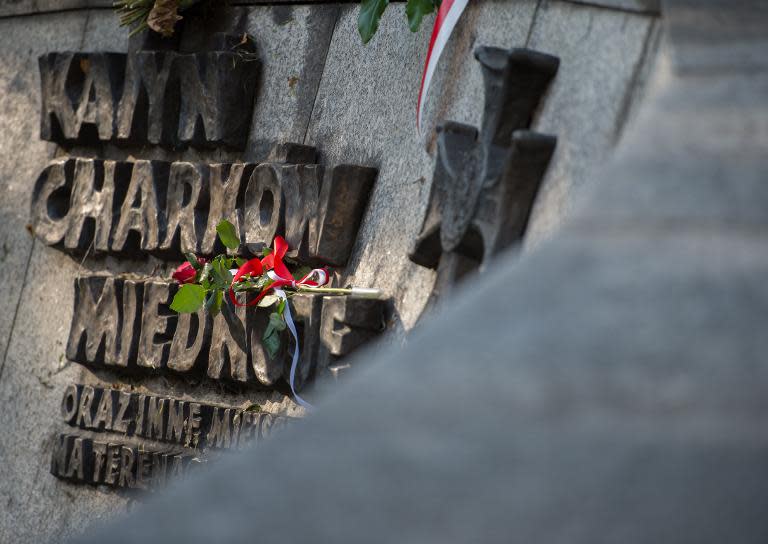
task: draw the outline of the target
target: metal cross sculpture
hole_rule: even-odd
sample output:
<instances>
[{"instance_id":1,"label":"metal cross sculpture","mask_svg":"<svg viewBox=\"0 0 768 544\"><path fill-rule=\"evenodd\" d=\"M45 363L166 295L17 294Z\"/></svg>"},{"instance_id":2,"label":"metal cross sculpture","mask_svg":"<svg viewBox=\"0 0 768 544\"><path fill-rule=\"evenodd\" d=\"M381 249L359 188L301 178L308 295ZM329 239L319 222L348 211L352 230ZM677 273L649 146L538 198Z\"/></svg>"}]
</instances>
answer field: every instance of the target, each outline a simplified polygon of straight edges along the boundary
<instances>
[{"instance_id":1,"label":"metal cross sculpture","mask_svg":"<svg viewBox=\"0 0 768 544\"><path fill-rule=\"evenodd\" d=\"M559 66L559 58L526 49L504 49L479 46L474 55L482 66L485 90L485 104L481 129L450 121L438 127L438 151L430 200L422 228L409 256L414 263L437 270L437 279L431 299L432 303L470 272L477 270L492 256L520 241L525 230L534 201L556 145L556 138L529 130L533 116Z\"/></svg>"}]
</instances>

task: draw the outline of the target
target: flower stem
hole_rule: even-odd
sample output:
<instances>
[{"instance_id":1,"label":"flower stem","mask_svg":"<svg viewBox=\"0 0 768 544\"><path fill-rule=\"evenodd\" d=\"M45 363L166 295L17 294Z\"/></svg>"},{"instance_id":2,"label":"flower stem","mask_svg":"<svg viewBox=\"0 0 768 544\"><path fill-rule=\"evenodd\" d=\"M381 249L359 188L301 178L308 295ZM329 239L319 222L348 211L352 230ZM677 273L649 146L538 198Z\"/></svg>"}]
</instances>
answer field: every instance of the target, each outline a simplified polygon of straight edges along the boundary
<instances>
[{"instance_id":1,"label":"flower stem","mask_svg":"<svg viewBox=\"0 0 768 544\"><path fill-rule=\"evenodd\" d=\"M294 290L290 288L284 287L283 289L289 292L329 296L350 296L354 298L359 298L378 299L383 295L379 289L371 288L357 288L359 287L345 288L315 287L304 287L300 286ZM237 289L238 292L247 292L262 291L263 287L254 287L248 286Z\"/></svg>"},{"instance_id":2,"label":"flower stem","mask_svg":"<svg viewBox=\"0 0 768 544\"><path fill-rule=\"evenodd\" d=\"M300 293L342 296L351 296L357 298L381 298L381 291L377 289L351 287L353 288L339 288L317 287L298 287L296 291Z\"/></svg>"}]
</instances>

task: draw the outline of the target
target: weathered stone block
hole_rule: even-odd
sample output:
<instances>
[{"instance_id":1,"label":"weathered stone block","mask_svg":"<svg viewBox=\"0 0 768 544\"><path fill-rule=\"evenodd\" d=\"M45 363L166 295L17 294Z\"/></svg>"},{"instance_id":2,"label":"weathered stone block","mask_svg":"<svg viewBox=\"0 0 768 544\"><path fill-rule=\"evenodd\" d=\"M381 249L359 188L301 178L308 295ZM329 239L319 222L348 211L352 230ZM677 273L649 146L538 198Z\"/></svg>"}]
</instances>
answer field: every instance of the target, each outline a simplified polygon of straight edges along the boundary
<instances>
[{"instance_id":1,"label":"weathered stone block","mask_svg":"<svg viewBox=\"0 0 768 544\"><path fill-rule=\"evenodd\" d=\"M247 140L261 65L251 41L222 36L212 42L219 50L182 54L172 51L141 51L129 53L49 53L39 58L42 95L41 138L62 143L92 145L102 142L161 145L171 147L205 147L215 145L243 149Z\"/></svg>"},{"instance_id":2,"label":"weathered stone block","mask_svg":"<svg viewBox=\"0 0 768 544\"><path fill-rule=\"evenodd\" d=\"M209 356L207 376L215 380L228 380L238 382L248 382L254 380L254 374L249 365L249 338L246 332L246 308L234 306L227 296L219 314L214 319L213 332Z\"/></svg>"},{"instance_id":3,"label":"weathered stone block","mask_svg":"<svg viewBox=\"0 0 768 544\"><path fill-rule=\"evenodd\" d=\"M358 232L378 174L377 169L352 165L341 165L335 167L327 174L321 189L319 211L311 238L312 256L316 261L333 266L344 266L351 255Z\"/></svg>"},{"instance_id":4,"label":"weathered stone block","mask_svg":"<svg viewBox=\"0 0 768 544\"><path fill-rule=\"evenodd\" d=\"M119 90L123 83L127 55L120 53L94 53L52 52L41 56L39 62L42 102L40 139L62 142L78 142L89 145L112 139L114 112L120 99Z\"/></svg>"},{"instance_id":5,"label":"weathered stone block","mask_svg":"<svg viewBox=\"0 0 768 544\"><path fill-rule=\"evenodd\" d=\"M318 354L318 370L325 370L332 366L341 357L349 355L361 346L376 338L384 329L386 323L387 301L377 300L356 299L344 297L329 297L323 299L321 320L320 343Z\"/></svg>"},{"instance_id":6,"label":"weathered stone block","mask_svg":"<svg viewBox=\"0 0 768 544\"><path fill-rule=\"evenodd\" d=\"M75 295L75 307L66 350L67 359L87 364L104 365L115 365L120 351L119 334L121 327L121 316L122 280L109 277L79 277L74 281Z\"/></svg>"},{"instance_id":7,"label":"weathered stone block","mask_svg":"<svg viewBox=\"0 0 768 544\"><path fill-rule=\"evenodd\" d=\"M176 284L171 284L163 282L149 281L144 283L141 326L138 355L136 361L138 367L154 370L159 370L168 366L171 345L176 332L176 326L178 319L178 314L169 308L178 287ZM137 331L133 331L135 335Z\"/></svg>"},{"instance_id":8,"label":"weathered stone block","mask_svg":"<svg viewBox=\"0 0 768 544\"><path fill-rule=\"evenodd\" d=\"M226 218L240 234L242 254L248 250L257 255L279 235L285 237L292 249L291 255L303 261L343 266L350 255L377 173L376 169L353 165L342 165L332 169L323 184L323 168L317 164L249 163L202 163L137 160L132 162L82 158L53 161L38 178L33 194L31 213L35 233L43 242L80 254L88 252L135 256L146 254L182 258L187 251L204 255L223 253L225 249L217 237L216 226ZM279 155L306 161L314 158L314 148L288 143Z\"/></svg>"}]
</instances>

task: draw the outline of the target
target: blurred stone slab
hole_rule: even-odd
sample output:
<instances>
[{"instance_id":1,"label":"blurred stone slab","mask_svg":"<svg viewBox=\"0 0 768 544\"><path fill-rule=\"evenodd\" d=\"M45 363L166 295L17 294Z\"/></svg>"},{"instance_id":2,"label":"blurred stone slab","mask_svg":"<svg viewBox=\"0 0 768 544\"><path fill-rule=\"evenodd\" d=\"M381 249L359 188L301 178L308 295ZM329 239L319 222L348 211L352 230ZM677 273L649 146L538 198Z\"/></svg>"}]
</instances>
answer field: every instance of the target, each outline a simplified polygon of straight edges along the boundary
<instances>
[{"instance_id":1,"label":"blurred stone slab","mask_svg":"<svg viewBox=\"0 0 768 544\"><path fill-rule=\"evenodd\" d=\"M735 75L725 81L715 75L699 75L696 82L666 93L659 100L659 108L663 108L665 115L652 118L642 111L636 122L635 137L617 148L617 156L623 165L644 165L643 175L636 174L636 168L620 176L618 166L611 164L609 170L616 183L591 191L588 209L580 213L578 224L586 228L603 228L609 225L633 224L640 220L652 218L660 224L674 226L684 222L704 231L710 231L725 225L736 225L762 237L768 225L768 187L765 176L768 165L768 111L765 107L765 98L768 94L768 76L764 73L750 71L743 75ZM654 148L633 146L631 142L642 137L657 144ZM734 81L749 85L750 92L734 91ZM688 143L684 149L675 144L684 139ZM696 185L686 185L685 179L696 179ZM723 171L729 172L728 183L723 182ZM658 153L660 149L669 149L665 154Z\"/></svg>"},{"instance_id":2,"label":"blurred stone slab","mask_svg":"<svg viewBox=\"0 0 768 544\"><path fill-rule=\"evenodd\" d=\"M764 390L768 369L761 359L768 347L768 338L753 326L768 309L768 298L750 296L762 291L768 264L762 243L683 236L672 240L643 232L631 238L590 240L573 237L542 246L523 260L509 258L475 290L456 299L450 311L422 328L402 351L379 352L379 362L336 390L309 424L289 430L262 449L216 466L211 473L168 491L161 502L85 541L102 542L110 534L119 542L204 543L212 533L205 520L184 515L207 504L216 510L215 534L227 542L245 542L257 531L266 539L280 536L297 509L305 514L292 527L288 541L369 542L498 542L595 543L610 533L623 543L672 542L717 544L727 535L752 544L763 542L768 526L761 512L767 496L762 481L768 474L763 460L768 444L762 416L768 408ZM288 513L271 495L252 492L254 487L278 485L294 509ZM168 525L167 519L188 519L181 527ZM445 406L462 407L445 416Z\"/></svg>"},{"instance_id":3,"label":"blurred stone slab","mask_svg":"<svg viewBox=\"0 0 768 544\"><path fill-rule=\"evenodd\" d=\"M593 7L546 0L540 5L527 47L561 56L560 70L533 126L536 131L557 135L558 144L531 217L526 245L530 246L551 233L559 226L570 211L570 203L581 187L589 184L595 168L609 155L621 133L638 74L649 54L645 46L650 39L654 18L626 12L616 12Z\"/></svg>"},{"instance_id":4,"label":"blurred stone slab","mask_svg":"<svg viewBox=\"0 0 768 544\"><path fill-rule=\"evenodd\" d=\"M724 29L720 15L709 10L700 10L700 3L695 0L687 0L671 13L675 24L672 31L674 59L679 70L704 74L711 74L715 72L753 72L757 70L764 71L768 66L768 58L764 53L768 47L768 36L763 25L765 6L739 0L728 4L731 18L738 19L738 24L729 25Z\"/></svg>"}]
</instances>

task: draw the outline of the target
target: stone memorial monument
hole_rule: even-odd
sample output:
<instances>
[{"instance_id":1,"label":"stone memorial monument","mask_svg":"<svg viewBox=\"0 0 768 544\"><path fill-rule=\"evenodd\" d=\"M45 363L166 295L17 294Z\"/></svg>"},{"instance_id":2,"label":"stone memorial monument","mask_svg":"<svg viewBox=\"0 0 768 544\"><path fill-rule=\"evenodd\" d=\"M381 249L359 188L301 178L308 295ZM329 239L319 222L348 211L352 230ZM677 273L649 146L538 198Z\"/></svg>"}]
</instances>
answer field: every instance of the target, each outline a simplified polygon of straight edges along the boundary
<instances>
[{"instance_id":1,"label":"stone memorial monument","mask_svg":"<svg viewBox=\"0 0 768 544\"><path fill-rule=\"evenodd\" d=\"M165 37L151 30L128 35L108 0L0 0L0 129L0 168L5 196L0 200L0 290L4 310L0 315L0 542L83 541L252 542L261 540L351 542L764 542L762 473L765 435L760 429L765 342L755 326L765 314L762 188L765 157L765 9L758 1L626 0L470 0L443 50L427 95L419 97L432 27L445 21L426 14L417 33L408 29L412 3L390 3L377 26L363 28L372 2L205 2L183 11ZM171 275L186 260L193 266L227 252L233 265L266 255L278 237L285 240L291 267L327 267L332 287L375 287L377 299L298 293L287 302L292 326L275 352L263 343L273 316L233 295L183 314L171 308L183 288ZM232 226L234 245L216 233L223 221Z\"/></svg>"}]
</instances>

